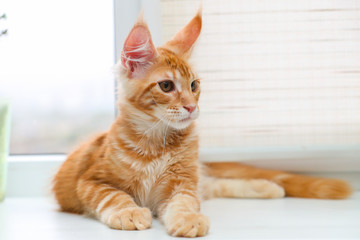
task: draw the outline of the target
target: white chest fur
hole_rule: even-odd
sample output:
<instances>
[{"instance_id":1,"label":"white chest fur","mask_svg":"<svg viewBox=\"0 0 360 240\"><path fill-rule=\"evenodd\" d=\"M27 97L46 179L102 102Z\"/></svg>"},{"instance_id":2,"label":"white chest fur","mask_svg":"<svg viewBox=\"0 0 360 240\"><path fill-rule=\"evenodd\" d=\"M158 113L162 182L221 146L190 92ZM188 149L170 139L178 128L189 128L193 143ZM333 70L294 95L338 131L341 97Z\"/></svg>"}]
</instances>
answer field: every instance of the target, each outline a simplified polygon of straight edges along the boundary
<instances>
[{"instance_id":1,"label":"white chest fur","mask_svg":"<svg viewBox=\"0 0 360 240\"><path fill-rule=\"evenodd\" d=\"M169 166L173 163L174 159L171 158L170 154L166 154L158 159L151 160L153 161L147 163L141 162L131 162L131 168L137 172L141 174L138 180L140 184L136 193L135 199L139 204L143 206L152 207L153 201L154 186L157 184L159 179L166 173Z\"/></svg>"}]
</instances>

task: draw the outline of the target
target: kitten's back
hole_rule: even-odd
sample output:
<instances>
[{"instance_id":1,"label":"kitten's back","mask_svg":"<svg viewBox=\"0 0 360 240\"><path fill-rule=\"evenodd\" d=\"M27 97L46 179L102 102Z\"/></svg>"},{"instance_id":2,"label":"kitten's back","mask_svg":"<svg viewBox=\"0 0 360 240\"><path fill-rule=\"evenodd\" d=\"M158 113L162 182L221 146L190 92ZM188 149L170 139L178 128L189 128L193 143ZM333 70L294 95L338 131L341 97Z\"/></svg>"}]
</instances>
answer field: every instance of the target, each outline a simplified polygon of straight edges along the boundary
<instances>
[{"instance_id":1,"label":"kitten's back","mask_svg":"<svg viewBox=\"0 0 360 240\"><path fill-rule=\"evenodd\" d=\"M73 153L68 156L67 160L63 163L58 172L55 176L53 180L53 191L62 211L77 213L83 213L83 208L79 199L77 195L77 184L79 177L87 171L96 159L103 157L104 152L107 133L101 133L94 138L79 146Z\"/></svg>"}]
</instances>

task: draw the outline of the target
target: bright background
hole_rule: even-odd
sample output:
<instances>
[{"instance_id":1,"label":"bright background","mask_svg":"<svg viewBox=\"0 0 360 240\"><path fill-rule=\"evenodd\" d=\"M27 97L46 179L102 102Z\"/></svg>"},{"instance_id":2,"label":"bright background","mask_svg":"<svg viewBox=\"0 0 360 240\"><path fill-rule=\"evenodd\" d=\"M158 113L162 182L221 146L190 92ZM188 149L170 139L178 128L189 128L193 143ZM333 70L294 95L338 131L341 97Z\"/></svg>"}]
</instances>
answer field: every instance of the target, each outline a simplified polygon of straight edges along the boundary
<instances>
[{"instance_id":1,"label":"bright background","mask_svg":"<svg viewBox=\"0 0 360 240\"><path fill-rule=\"evenodd\" d=\"M36 0L2 0L0 11L6 13L8 19L0 22L0 28L8 28L8 35L0 38L0 96L11 99L13 115L11 141L11 153L31 154L36 153L65 153L73 149L75 144L96 132L107 130L114 118L114 80L112 70L114 62L114 32L113 1L64 0L60 1Z\"/></svg>"}]
</instances>

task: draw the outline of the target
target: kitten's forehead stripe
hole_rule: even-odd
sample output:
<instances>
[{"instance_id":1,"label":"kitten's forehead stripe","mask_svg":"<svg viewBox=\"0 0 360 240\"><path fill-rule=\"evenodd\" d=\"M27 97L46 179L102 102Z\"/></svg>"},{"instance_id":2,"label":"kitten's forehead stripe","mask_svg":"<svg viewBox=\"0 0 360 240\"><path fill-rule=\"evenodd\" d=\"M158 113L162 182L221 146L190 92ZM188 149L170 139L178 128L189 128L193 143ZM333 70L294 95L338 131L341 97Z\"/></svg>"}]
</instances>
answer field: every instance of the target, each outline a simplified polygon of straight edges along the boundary
<instances>
[{"instance_id":1,"label":"kitten's forehead stripe","mask_svg":"<svg viewBox=\"0 0 360 240\"><path fill-rule=\"evenodd\" d=\"M160 48L158 50L165 59L166 64L172 69L178 71L182 77L188 79L192 78L193 74L190 67L185 61L178 57L172 52L166 49Z\"/></svg>"},{"instance_id":2,"label":"kitten's forehead stripe","mask_svg":"<svg viewBox=\"0 0 360 240\"><path fill-rule=\"evenodd\" d=\"M174 75L173 72L169 72L171 71L167 72L166 71L165 76L166 78L172 80L174 79Z\"/></svg>"},{"instance_id":3,"label":"kitten's forehead stripe","mask_svg":"<svg viewBox=\"0 0 360 240\"><path fill-rule=\"evenodd\" d=\"M175 80L175 85L178 92L181 93L182 91L181 81L180 83L179 80Z\"/></svg>"},{"instance_id":4,"label":"kitten's forehead stripe","mask_svg":"<svg viewBox=\"0 0 360 240\"><path fill-rule=\"evenodd\" d=\"M177 70L175 70L175 78L177 79L181 79L181 75L182 76L180 72Z\"/></svg>"}]
</instances>

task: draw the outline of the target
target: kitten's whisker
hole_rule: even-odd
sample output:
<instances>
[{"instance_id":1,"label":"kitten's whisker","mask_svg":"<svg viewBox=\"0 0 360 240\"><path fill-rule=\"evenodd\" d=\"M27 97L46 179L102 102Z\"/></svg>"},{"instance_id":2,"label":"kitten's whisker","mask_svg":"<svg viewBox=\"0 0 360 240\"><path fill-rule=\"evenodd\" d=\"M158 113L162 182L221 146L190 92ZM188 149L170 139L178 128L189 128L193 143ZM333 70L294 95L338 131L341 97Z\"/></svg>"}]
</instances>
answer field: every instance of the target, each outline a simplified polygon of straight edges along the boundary
<instances>
[{"instance_id":1,"label":"kitten's whisker","mask_svg":"<svg viewBox=\"0 0 360 240\"><path fill-rule=\"evenodd\" d=\"M135 149L136 148L137 149L139 145L142 141L148 132L156 127L157 127L157 125L167 116L163 115L162 115L159 120L152 124L152 126L143 133L141 138L136 145Z\"/></svg>"},{"instance_id":2,"label":"kitten's whisker","mask_svg":"<svg viewBox=\"0 0 360 240\"><path fill-rule=\"evenodd\" d=\"M165 154L166 144L166 136L168 128L170 124L170 123L169 119L168 121L164 135L164 143L163 152L163 156Z\"/></svg>"}]
</instances>

